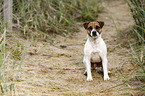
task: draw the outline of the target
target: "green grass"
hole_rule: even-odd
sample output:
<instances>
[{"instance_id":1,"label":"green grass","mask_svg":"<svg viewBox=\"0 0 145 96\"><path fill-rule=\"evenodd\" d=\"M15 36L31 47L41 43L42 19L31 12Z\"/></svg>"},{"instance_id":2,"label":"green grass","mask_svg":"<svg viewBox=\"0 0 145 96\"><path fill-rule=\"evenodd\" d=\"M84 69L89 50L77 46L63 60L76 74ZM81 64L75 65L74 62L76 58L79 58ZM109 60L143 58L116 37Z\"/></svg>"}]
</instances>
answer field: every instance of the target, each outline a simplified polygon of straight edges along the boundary
<instances>
[{"instance_id":1,"label":"green grass","mask_svg":"<svg viewBox=\"0 0 145 96\"><path fill-rule=\"evenodd\" d=\"M37 0L14 0L13 3L14 3L14 7L13 11L14 15L14 23L17 25L13 27L15 27L20 29L24 35L29 35L33 38L39 38L43 35L47 36L49 33L64 34L64 35L69 34L72 32L76 32L79 31L78 28L79 25L75 23L78 21L92 21L96 20L97 17L99 12L101 12L102 8L102 6L95 0L89 0L91 1L85 0L41 0L43 1ZM40 37L39 35L35 33L39 33Z\"/></svg>"},{"instance_id":2,"label":"green grass","mask_svg":"<svg viewBox=\"0 0 145 96\"><path fill-rule=\"evenodd\" d=\"M118 73L122 80L122 83L120 84L107 89L105 91L124 85L127 86L124 88L123 86L121 90L131 90L125 93L122 93L122 95L131 95L144 96L145 94L145 43L144 37L145 39L145 6L143 6L143 0L128 0L128 4L132 13L133 17L135 21L135 24L133 28L128 36L128 43L130 48L128 48L124 47L124 44L118 46L121 48L125 51L126 51L126 54L122 53L120 54L122 55L131 58L128 61L129 65L130 63L131 71L127 75L123 74L122 73L118 71ZM114 20L112 17L112 20L116 29L118 35L120 39L122 39L124 38L120 38L119 32L117 27L116 26L115 22L114 24ZM134 41L131 41L131 37L134 37ZM135 38L136 37L138 38Z\"/></svg>"},{"instance_id":3,"label":"green grass","mask_svg":"<svg viewBox=\"0 0 145 96\"><path fill-rule=\"evenodd\" d=\"M59 34L70 34L73 32L77 32L79 26L77 22L91 21L95 21L97 17L99 12L101 12L103 8L102 8L101 4L96 4L99 2L95 0L13 0L14 7L13 8L13 15L14 27L20 30L26 38L28 37L30 38L34 41L38 39L45 40L50 39L46 37L52 33ZM127 90L125 89L133 90L137 90L138 93L131 93L133 92L124 93L122 94L131 95L138 94L139 92L141 93L145 91L145 70L144 66L145 66L144 62L145 58L144 54L145 54L144 50L145 50L144 42L145 34L145 10L143 0L138 0L138 2L135 1L137 0L131 0L127 2L129 6L136 24L134 26L130 36L132 36L132 32L138 38L136 42L131 42L130 37L128 37L128 40L130 48L128 49L123 46L118 45L129 54L122 54L124 55L131 58L128 62L130 64L131 68L133 71L126 75L123 74L118 71L118 73L122 80L122 83L120 84L107 89L108 90L115 88L119 86L126 85L127 87L120 90ZM4 96L6 95L11 96L15 95L15 82L17 82L21 80L20 78L19 80L19 75L26 51L28 40L25 45L23 45L17 42L12 50L7 49L6 46L6 42L8 42L8 39L6 37L6 29L4 25L4 23L2 23L3 19L3 13L2 1L0 1L0 22L1 24L0 29L1 33L0 42L0 77L0 95ZM112 19L112 20L115 26L118 36L120 37L119 32L117 28L113 18ZM15 64L17 60L21 60L19 64ZM136 43L140 41L140 44ZM39 52L41 49L37 51ZM131 80L133 79L134 81Z\"/></svg>"},{"instance_id":4,"label":"green grass","mask_svg":"<svg viewBox=\"0 0 145 96\"><path fill-rule=\"evenodd\" d=\"M131 12L136 24L134 27L134 31L132 31L136 33L139 35L137 35L140 42L143 41L145 41L140 39L143 38L144 40L145 37L145 8L144 4L145 4L144 0L127 0L128 2L128 4L130 8Z\"/></svg>"},{"instance_id":5,"label":"green grass","mask_svg":"<svg viewBox=\"0 0 145 96\"><path fill-rule=\"evenodd\" d=\"M40 39L48 42L49 40L48 36L52 34L52 33L65 35L72 34L72 32L77 32L80 25L76 22L92 21L96 20L97 17L99 12L103 9L101 5L102 4L98 4L99 1L93 0L45 0L13 0L13 17L14 29L17 29L17 32L21 32L26 39L30 38L34 41L36 41ZM19 75L22 66L27 47L28 40L25 45L22 44L18 41L14 40L15 43L13 45L9 45L9 40L12 40L7 35L7 34L11 34L13 36L13 34L7 32L7 24L6 26L4 21L3 23L3 11L3 1L0 1L0 25L1 23L0 29L1 33L0 38L0 95L3 96L12 96L16 95L15 90L15 83L21 81L20 74ZM41 49L37 51L39 52Z\"/></svg>"},{"instance_id":6,"label":"green grass","mask_svg":"<svg viewBox=\"0 0 145 96\"><path fill-rule=\"evenodd\" d=\"M129 59L127 59L128 63L125 63L130 65L130 71L128 73L120 72L118 69L117 72L120 77L122 81L123 82L119 82L121 83L117 85L106 89L101 91L102 92L108 91L118 87L120 87L119 91L124 91L124 93L118 95L122 95L137 96L144 96L145 94L145 49L144 40L142 36L140 35L138 31L136 31L136 35L141 38L141 45L135 38L133 39L137 41L135 42L131 42L130 37L134 34L130 33L130 35L128 37L128 43L130 47L128 48L124 47L124 46L123 42L117 46L118 48L118 46L125 51L127 52L125 53L120 53L120 55L122 55L126 57L129 57ZM117 28L118 27L115 27L118 34L119 34L119 32ZM125 69L122 69L122 71L126 69L127 71L126 67ZM120 37L118 38L123 39L125 38L121 38ZM113 23L114 21L112 17ZM116 26L115 22L114 25L115 26ZM133 31L132 29L131 33ZM123 65L126 66L128 65Z\"/></svg>"},{"instance_id":7,"label":"green grass","mask_svg":"<svg viewBox=\"0 0 145 96\"><path fill-rule=\"evenodd\" d=\"M15 82L18 82L19 81L18 76L19 78L19 72L23 62L24 56L26 52L27 45L27 41L24 48L24 49L22 53L22 56L20 60L20 64L15 64L17 59L16 60L11 57L13 57L12 54L13 50L11 48L11 50L6 48L6 45L8 41L7 42L6 35L7 31L6 28L3 28L3 32L0 43L0 95L3 96L14 96L15 94ZM17 47L19 47L18 45Z\"/></svg>"}]
</instances>

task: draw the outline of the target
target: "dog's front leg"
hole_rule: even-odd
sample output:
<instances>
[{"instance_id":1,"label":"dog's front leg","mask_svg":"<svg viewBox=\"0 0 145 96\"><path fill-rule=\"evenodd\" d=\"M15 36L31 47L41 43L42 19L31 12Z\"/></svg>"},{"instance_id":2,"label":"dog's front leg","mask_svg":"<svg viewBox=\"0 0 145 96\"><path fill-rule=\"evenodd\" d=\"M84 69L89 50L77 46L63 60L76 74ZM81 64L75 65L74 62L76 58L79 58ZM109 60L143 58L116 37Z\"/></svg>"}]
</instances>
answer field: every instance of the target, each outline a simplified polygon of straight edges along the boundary
<instances>
[{"instance_id":1,"label":"dog's front leg","mask_svg":"<svg viewBox=\"0 0 145 96\"><path fill-rule=\"evenodd\" d=\"M87 74L87 79L85 80L89 81L92 81L93 79L92 78L91 69L91 65L89 57L85 57L84 59L84 63L86 68Z\"/></svg>"},{"instance_id":2,"label":"dog's front leg","mask_svg":"<svg viewBox=\"0 0 145 96\"><path fill-rule=\"evenodd\" d=\"M104 80L109 80L110 79L108 75L107 65L107 61L108 62L106 57L104 58L103 58L102 62L104 75Z\"/></svg>"}]
</instances>

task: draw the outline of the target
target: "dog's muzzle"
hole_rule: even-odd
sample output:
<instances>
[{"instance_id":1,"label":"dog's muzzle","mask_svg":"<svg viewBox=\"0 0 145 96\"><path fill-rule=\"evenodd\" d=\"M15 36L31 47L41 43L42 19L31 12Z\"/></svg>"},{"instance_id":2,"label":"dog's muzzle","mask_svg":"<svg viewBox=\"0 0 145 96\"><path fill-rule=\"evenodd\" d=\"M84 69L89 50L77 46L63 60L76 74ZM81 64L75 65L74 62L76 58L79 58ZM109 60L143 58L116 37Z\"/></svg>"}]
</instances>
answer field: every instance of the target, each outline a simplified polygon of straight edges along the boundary
<instances>
[{"instance_id":1,"label":"dog's muzzle","mask_svg":"<svg viewBox=\"0 0 145 96\"><path fill-rule=\"evenodd\" d=\"M97 37L99 34L96 30L95 31L91 31L90 36L93 37Z\"/></svg>"},{"instance_id":2,"label":"dog's muzzle","mask_svg":"<svg viewBox=\"0 0 145 96\"><path fill-rule=\"evenodd\" d=\"M92 36L95 36L93 37L97 36L97 32L95 31L93 31L92 34Z\"/></svg>"}]
</instances>

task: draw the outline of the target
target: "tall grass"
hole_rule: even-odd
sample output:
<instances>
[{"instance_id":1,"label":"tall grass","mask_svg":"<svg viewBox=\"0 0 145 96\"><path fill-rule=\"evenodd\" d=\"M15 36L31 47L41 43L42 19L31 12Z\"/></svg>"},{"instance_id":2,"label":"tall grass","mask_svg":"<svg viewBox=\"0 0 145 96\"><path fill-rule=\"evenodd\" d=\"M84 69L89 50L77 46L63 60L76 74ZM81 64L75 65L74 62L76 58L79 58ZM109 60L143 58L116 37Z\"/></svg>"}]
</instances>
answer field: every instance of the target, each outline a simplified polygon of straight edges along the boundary
<instances>
[{"instance_id":1,"label":"tall grass","mask_svg":"<svg viewBox=\"0 0 145 96\"><path fill-rule=\"evenodd\" d=\"M123 90L129 89L130 91L126 93L123 94L127 94L135 96L144 96L145 94L145 47L143 41L141 45L137 44L139 43L137 41L136 44L132 44L129 40L129 44L130 48L128 49L121 46L119 47L126 51L126 56L131 58L128 61L128 62L130 65L131 70L127 75L123 75L119 72L118 72L122 79L123 83L124 84L128 87L122 89L125 89ZM125 55L124 53L123 55Z\"/></svg>"},{"instance_id":2,"label":"tall grass","mask_svg":"<svg viewBox=\"0 0 145 96\"><path fill-rule=\"evenodd\" d=\"M26 42L25 47L22 53L22 56L20 60L20 64L16 64L16 62L12 57L12 52L14 51L6 48L6 43L8 42L6 38L6 35L7 31L5 27L2 27L4 28L0 30L2 30L2 34L0 40L0 95L3 96L14 96L15 94L15 82L16 82L20 81L18 77L19 77L19 73L20 69L21 68L25 53L26 53L27 44Z\"/></svg>"},{"instance_id":3,"label":"tall grass","mask_svg":"<svg viewBox=\"0 0 145 96\"><path fill-rule=\"evenodd\" d=\"M137 49L136 47L137 51L135 50L131 44L130 45L130 49L131 47L133 57L135 57L138 65L141 67L143 73L145 73L144 65L145 61L144 62L145 58L144 53L145 48L144 44L145 40L145 7L144 3L145 4L144 0L128 0L128 4L130 8L132 15L135 21L135 25L132 31L138 38L137 42L141 42L141 45L136 45Z\"/></svg>"},{"instance_id":4,"label":"tall grass","mask_svg":"<svg viewBox=\"0 0 145 96\"><path fill-rule=\"evenodd\" d=\"M46 40L46 37L51 34L49 33L66 34L64 35L72 33L70 32L78 31L78 24L75 23L78 21L83 21L87 20L92 21L97 19L98 14L101 10L101 6L96 3L99 1L93 0L13 0L13 21L14 25L13 27L20 30L26 37L29 36L33 38L34 39L44 37ZM25 45L22 45L18 43L11 49L7 49L7 42L9 42L6 35L7 33L6 26L4 26L3 17L3 1L0 1L0 25L1 23L0 29L1 33L0 38L0 95L3 96L14 96L15 94L15 83L21 80L19 77L19 72L20 72L27 46L27 42ZM17 62L19 59L20 63L18 65ZM21 48L21 46L25 46L26 47ZM24 51L19 51L22 50Z\"/></svg>"},{"instance_id":5,"label":"tall grass","mask_svg":"<svg viewBox=\"0 0 145 96\"><path fill-rule=\"evenodd\" d=\"M98 1L94 0L53 0L14 0L14 20L17 28L18 27L24 34L25 35L31 34L35 35L36 31L40 33L36 35L39 37L39 34L43 34L47 35L47 33L67 34L71 33L69 32L74 32L78 31L78 26L76 23L76 21L90 20L96 20L96 18L101 10L101 6L99 4L98 6ZM26 31L22 30L25 29L26 29Z\"/></svg>"},{"instance_id":6,"label":"tall grass","mask_svg":"<svg viewBox=\"0 0 145 96\"><path fill-rule=\"evenodd\" d=\"M128 62L130 66L130 72L123 74L118 70L117 69L118 74L122 80L122 83L121 83L117 85L101 91L102 92L106 92L104 91L110 90L114 88L119 87L124 85L126 86L119 89L120 91L124 90L128 91L128 92L120 94L118 95L122 95L137 96L145 96L145 48L144 39L138 30L136 28L136 36L141 38L139 39L142 41L136 40L134 37L134 42L132 42L130 37L134 34L131 33L135 30L133 27L133 30L131 32L128 36L128 42L129 48L124 47L123 41L121 46L120 44L119 47L125 51L127 52L125 53L121 53L119 54L127 57L129 57L129 59L127 59ZM114 20L112 17L112 20L116 29L117 33L118 34L119 34L118 27L117 29L115 22L114 24ZM142 28L145 33L145 29L141 27L139 28ZM120 37L118 38L123 39L125 38L121 38ZM140 44L137 42L141 42L141 44ZM126 64L125 66L127 66Z\"/></svg>"},{"instance_id":7,"label":"tall grass","mask_svg":"<svg viewBox=\"0 0 145 96\"><path fill-rule=\"evenodd\" d=\"M126 51L126 54L121 54L131 58L128 61L131 67L131 72L130 72L126 75L124 75L120 72L118 70L118 73L120 76L123 82L123 83L120 84L112 87L106 90L108 90L119 86L126 85L126 87L120 90L125 90L129 89L130 90L126 93L121 94L123 95L144 96L145 94L145 44L144 46L145 40L144 41L145 35L145 11L144 0L128 0L128 4L132 13L132 15L135 21L135 27L134 25L133 30L130 31L130 35L128 37L128 43L130 47L129 49L124 47L125 46L121 46L119 47ZM132 42L130 37L132 37L135 36L139 38L137 39L134 38L134 42ZM119 32L117 28L115 23L114 22L113 17L112 20L115 26L117 33L119 33ZM131 33L135 32L134 33L134 34ZM141 43L138 43L139 42Z\"/></svg>"},{"instance_id":8,"label":"tall grass","mask_svg":"<svg viewBox=\"0 0 145 96\"><path fill-rule=\"evenodd\" d=\"M132 14L136 24L134 27L133 31L137 34L139 41L144 41L145 37L145 1L143 0L128 0L128 4L130 8Z\"/></svg>"}]
</instances>

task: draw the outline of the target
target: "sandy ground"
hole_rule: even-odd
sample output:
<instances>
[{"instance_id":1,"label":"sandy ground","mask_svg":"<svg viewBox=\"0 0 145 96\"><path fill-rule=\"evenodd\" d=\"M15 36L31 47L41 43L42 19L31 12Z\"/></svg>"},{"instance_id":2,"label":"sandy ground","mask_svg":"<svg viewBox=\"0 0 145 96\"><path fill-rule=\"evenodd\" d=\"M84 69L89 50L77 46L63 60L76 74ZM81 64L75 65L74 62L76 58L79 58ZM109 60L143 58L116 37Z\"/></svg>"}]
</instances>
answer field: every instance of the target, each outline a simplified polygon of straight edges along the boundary
<instances>
[{"instance_id":1,"label":"sandy ground","mask_svg":"<svg viewBox=\"0 0 145 96\"><path fill-rule=\"evenodd\" d=\"M84 26L80 27L80 32L74 34L66 37L58 35L53 39L53 43L37 42L35 46L32 46L34 42L29 42L27 51L22 67L20 71L20 76L22 79L20 82L16 83L16 94L25 94L28 96L114 96L119 95L128 90L119 91L120 87L113 88L109 90L105 90L122 83L122 81L117 71L122 69L122 65L127 64L127 58L117 54L124 52L121 48L117 47L120 43L118 43L118 39L116 30L112 21L111 16L113 17L115 22L117 25L119 32L123 32L130 27L134 24L133 19L129 10L127 3L123 0L107 0L103 2L104 10L99 16L96 20L101 20L105 22L105 26L103 28L103 32L102 36L106 43L108 48L108 69L111 73L109 75L111 79L108 81L104 81L102 72L99 72L99 70L93 70L92 72L93 78L93 82L86 82L86 77L83 73L85 69L83 62L83 49L85 42L87 38L87 34L83 27ZM129 67L125 67L124 72L128 72ZM37 55L34 51L38 51Z\"/></svg>"}]
</instances>

